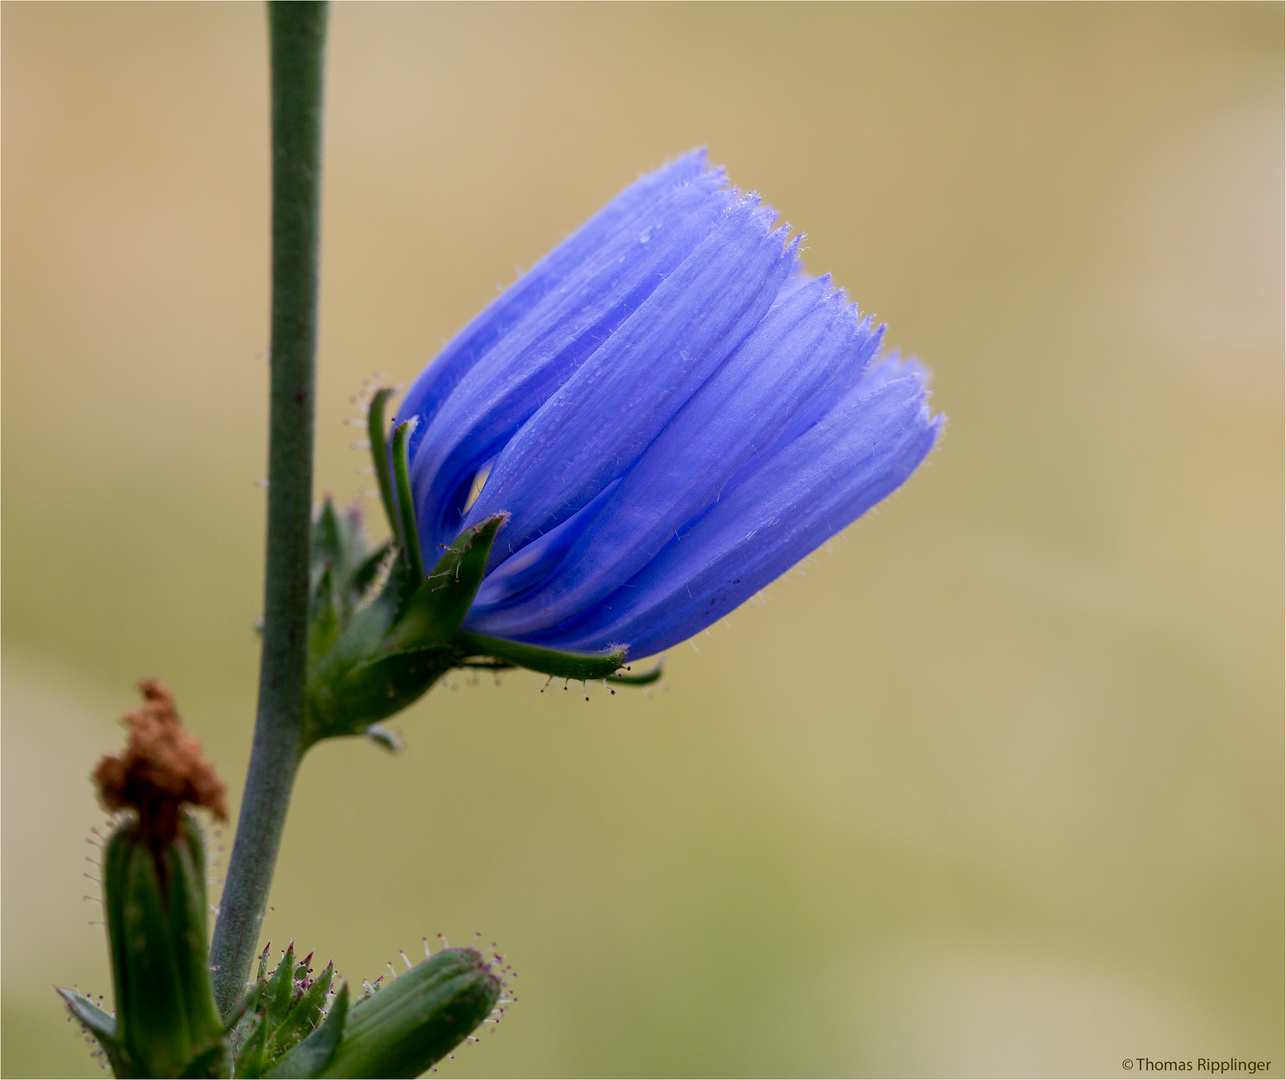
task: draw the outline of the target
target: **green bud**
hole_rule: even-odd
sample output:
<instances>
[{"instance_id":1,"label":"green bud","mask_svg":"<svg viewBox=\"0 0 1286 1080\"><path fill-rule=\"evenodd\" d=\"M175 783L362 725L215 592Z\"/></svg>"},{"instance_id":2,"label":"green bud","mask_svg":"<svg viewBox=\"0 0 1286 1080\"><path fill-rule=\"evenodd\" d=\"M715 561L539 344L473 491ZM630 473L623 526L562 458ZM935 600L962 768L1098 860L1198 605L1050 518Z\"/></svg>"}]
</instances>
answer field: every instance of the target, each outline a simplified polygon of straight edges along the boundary
<instances>
[{"instance_id":1,"label":"green bud","mask_svg":"<svg viewBox=\"0 0 1286 1080\"><path fill-rule=\"evenodd\" d=\"M230 1067L226 1028L215 1004L208 958L205 858L200 829L183 805L203 806L220 818L227 818L223 785L201 752L200 743L182 728L169 691L155 679L139 683L146 700L141 708L123 717L132 734L123 754L103 757L94 773L101 800L109 810L128 812L106 843L103 865L103 903L112 965L116 1012L114 1018L74 993L60 991L73 1016L100 1042L118 1077L226 1076Z\"/></svg>"},{"instance_id":2,"label":"green bud","mask_svg":"<svg viewBox=\"0 0 1286 1080\"><path fill-rule=\"evenodd\" d=\"M271 1074L279 1061L322 1025L334 976L333 964L329 963L316 978L312 978L312 953L301 959L295 958L293 942L286 950L280 963L270 977L265 977L268 951L262 953L258 977L252 992L254 1004L234 1029L232 1039L235 1049L235 1076L251 1079Z\"/></svg>"},{"instance_id":3,"label":"green bud","mask_svg":"<svg viewBox=\"0 0 1286 1080\"><path fill-rule=\"evenodd\" d=\"M422 961L388 985L368 994L349 1009L345 987L322 1026L274 1069L273 1076L346 1077L416 1077L445 1056L490 1017L500 998L502 979L491 963L473 948L446 949ZM337 1015L342 1001L347 1016Z\"/></svg>"},{"instance_id":4,"label":"green bud","mask_svg":"<svg viewBox=\"0 0 1286 1080\"><path fill-rule=\"evenodd\" d=\"M181 817L177 834L160 848L137 821L125 823L109 838L104 865L104 903L111 954L116 1010L114 1037L126 1075L144 1077L217 1076L227 1074L225 1030L214 1001L208 962L204 855L198 826L189 816Z\"/></svg>"}]
</instances>

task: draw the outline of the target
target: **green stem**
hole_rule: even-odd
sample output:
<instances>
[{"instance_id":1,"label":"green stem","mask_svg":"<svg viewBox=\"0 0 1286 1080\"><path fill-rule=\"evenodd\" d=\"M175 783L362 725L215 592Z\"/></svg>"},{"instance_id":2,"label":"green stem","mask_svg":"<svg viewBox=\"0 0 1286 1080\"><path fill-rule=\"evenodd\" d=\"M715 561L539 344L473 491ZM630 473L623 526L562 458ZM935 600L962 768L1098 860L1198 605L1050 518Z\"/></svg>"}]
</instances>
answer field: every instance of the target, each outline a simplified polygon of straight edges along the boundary
<instances>
[{"instance_id":1,"label":"green stem","mask_svg":"<svg viewBox=\"0 0 1286 1080\"><path fill-rule=\"evenodd\" d=\"M323 62L327 14L326 3L273 1L268 6L271 50L272 112L272 302L270 427L264 628L256 727L244 795L211 952L217 1003L225 1014L242 993L254 954L302 748L303 693L305 678L314 423L321 167Z\"/></svg>"}]
</instances>

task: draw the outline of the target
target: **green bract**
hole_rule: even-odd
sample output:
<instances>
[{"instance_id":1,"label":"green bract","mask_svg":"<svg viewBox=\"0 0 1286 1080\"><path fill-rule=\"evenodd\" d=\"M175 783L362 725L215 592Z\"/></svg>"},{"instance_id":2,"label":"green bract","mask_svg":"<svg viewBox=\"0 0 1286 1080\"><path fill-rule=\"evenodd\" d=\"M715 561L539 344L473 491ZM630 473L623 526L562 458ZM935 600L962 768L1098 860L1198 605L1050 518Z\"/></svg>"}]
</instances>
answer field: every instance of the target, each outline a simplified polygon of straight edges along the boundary
<instances>
[{"instance_id":1,"label":"green bract","mask_svg":"<svg viewBox=\"0 0 1286 1080\"><path fill-rule=\"evenodd\" d=\"M250 1007L233 1031L232 1039L235 1051L235 1073L237 1077L256 1078L267 1076L284 1056L318 1028L325 1016L334 974L333 964L329 963L316 979L311 979L311 955L297 961L292 942L271 977L266 976L268 950L262 954L254 988L248 996Z\"/></svg>"},{"instance_id":2,"label":"green bract","mask_svg":"<svg viewBox=\"0 0 1286 1080\"><path fill-rule=\"evenodd\" d=\"M561 678L638 684L656 679L660 670L641 676L617 676L626 654L622 647L598 653L563 652L459 631L484 577L495 534L507 517L498 513L464 530L442 554L431 571L425 571L413 517L399 508L411 506L405 447L412 423L401 424L394 434L391 453L384 440L383 409L390 391L382 389L373 396L368 424L382 499L394 540L370 551L356 511L339 512L327 498L313 524L310 588L309 645L304 741L307 746L323 738L364 733L389 746L389 736L377 723L415 702L442 674L455 667L498 669L521 667Z\"/></svg>"}]
</instances>

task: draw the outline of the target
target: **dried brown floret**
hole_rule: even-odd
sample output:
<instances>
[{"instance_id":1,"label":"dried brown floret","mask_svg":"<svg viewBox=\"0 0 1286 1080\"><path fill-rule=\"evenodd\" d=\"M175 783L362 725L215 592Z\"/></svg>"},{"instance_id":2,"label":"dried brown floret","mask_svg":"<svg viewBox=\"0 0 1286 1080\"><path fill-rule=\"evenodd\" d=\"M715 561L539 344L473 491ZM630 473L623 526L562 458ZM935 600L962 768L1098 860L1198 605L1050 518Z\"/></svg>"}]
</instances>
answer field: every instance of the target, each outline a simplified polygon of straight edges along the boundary
<instances>
[{"instance_id":1,"label":"dried brown floret","mask_svg":"<svg viewBox=\"0 0 1286 1080\"><path fill-rule=\"evenodd\" d=\"M219 820L227 820L226 788L203 753L199 740L183 728L169 689L157 679L144 679L137 685L145 700L141 707L121 717L132 733L123 754L104 756L92 774L103 806L110 811L132 808L137 812L142 830L160 846L172 840L177 831L180 810L184 803L206 808Z\"/></svg>"}]
</instances>

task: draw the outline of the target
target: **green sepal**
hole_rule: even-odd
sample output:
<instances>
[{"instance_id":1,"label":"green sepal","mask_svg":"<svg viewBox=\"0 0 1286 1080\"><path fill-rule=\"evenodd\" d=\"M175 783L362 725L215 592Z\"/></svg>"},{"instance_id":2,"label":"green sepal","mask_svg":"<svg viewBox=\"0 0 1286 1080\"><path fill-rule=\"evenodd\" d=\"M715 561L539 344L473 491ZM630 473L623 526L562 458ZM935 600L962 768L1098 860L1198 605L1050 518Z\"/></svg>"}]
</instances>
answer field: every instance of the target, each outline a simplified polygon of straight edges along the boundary
<instances>
[{"instance_id":1,"label":"green sepal","mask_svg":"<svg viewBox=\"0 0 1286 1080\"><path fill-rule=\"evenodd\" d=\"M365 712L372 696L378 699L385 697L379 679L363 669L381 654L383 641L394 619L402 590L396 575L391 575L380 592L355 611L339 638L326 655L309 667L305 695L305 746L328 736L359 734L372 723L390 714L387 710L368 717Z\"/></svg>"},{"instance_id":2,"label":"green sepal","mask_svg":"<svg viewBox=\"0 0 1286 1080\"><path fill-rule=\"evenodd\" d=\"M622 645L599 653L575 653L539 647L503 639L499 639L459 631L451 642L463 656L496 658L506 663L552 676L580 681L612 677L625 661L627 649Z\"/></svg>"},{"instance_id":3,"label":"green sepal","mask_svg":"<svg viewBox=\"0 0 1286 1080\"><path fill-rule=\"evenodd\" d=\"M452 1050L488 1016L499 999L501 981L476 950L456 948L438 952L349 1009L343 1035L326 1065L313 1077L417 1077Z\"/></svg>"},{"instance_id":4,"label":"green sepal","mask_svg":"<svg viewBox=\"0 0 1286 1080\"><path fill-rule=\"evenodd\" d=\"M294 992L294 943L290 942L280 963L270 976L265 978L268 956L267 947L261 955L256 986L259 993L255 1013L245 1018L242 1028L234 1034L236 1076L252 1080L261 1076L278 1059L271 1051L272 1035L288 1015Z\"/></svg>"},{"instance_id":5,"label":"green sepal","mask_svg":"<svg viewBox=\"0 0 1286 1080\"><path fill-rule=\"evenodd\" d=\"M116 1044L115 1033L115 1018L89 998L76 991L63 988L55 988L73 1017L106 1048Z\"/></svg>"},{"instance_id":6,"label":"green sepal","mask_svg":"<svg viewBox=\"0 0 1286 1080\"><path fill-rule=\"evenodd\" d=\"M251 1029L250 1033L236 1051L235 1064L235 1075L246 1080L255 1080L263 1075L266 1067L264 1063L267 1058L268 1034L267 1026L261 1022Z\"/></svg>"},{"instance_id":7,"label":"green sepal","mask_svg":"<svg viewBox=\"0 0 1286 1080\"><path fill-rule=\"evenodd\" d=\"M327 737L363 734L380 721L398 712L418 700L438 678L455 664L454 654L447 645L399 652L348 665L334 680L320 680L308 689L307 707L306 745Z\"/></svg>"},{"instance_id":8,"label":"green sepal","mask_svg":"<svg viewBox=\"0 0 1286 1080\"><path fill-rule=\"evenodd\" d=\"M275 1052L283 1054L292 1049L317 1029L326 1014L326 1001L334 975L333 962L328 962L327 966L305 991L278 1028L273 1038Z\"/></svg>"},{"instance_id":9,"label":"green sepal","mask_svg":"<svg viewBox=\"0 0 1286 1080\"><path fill-rule=\"evenodd\" d=\"M313 588L309 606L309 643L308 652L309 660L315 662L325 656L335 644L343 628L339 603L335 587L335 572L332 566L323 567Z\"/></svg>"},{"instance_id":10,"label":"green sepal","mask_svg":"<svg viewBox=\"0 0 1286 1080\"><path fill-rule=\"evenodd\" d=\"M471 605L484 575L493 539L506 516L496 515L464 531L441 556L433 571L403 603L403 589L392 576L381 594L356 614L320 665L310 673L307 695L307 743L331 736L363 734L373 725L412 704L460 659L449 643Z\"/></svg>"},{"instance_id":11,"label":"green sepal","mask_svg":"<svg viewBox=\"0 0 1286 1080\"><path fill-rule=\"evenodd\" d=\"M351 586L356 596L360 599L372 585L379 572L381 566L389 556L395 545L390 539L368 553L363 561L358 564L354 570L351 579Z\"/></svg>"},{"instance_id":12,"label":"green sepal","mask_svg":"<svg viewBox=\"0 0 1286 1080\"><path fill-rule=\"evenodd\" d=\"M270 1077L317 1077L330 1061L342 1035L349 1009L349 996L348 983L343 982L321 1025L276 1064L266 1075Z\"/></svg>"},{"instance_id":13,"label":"green sepal","mask_svg":"<svg viewBox=\"0 0 1286 1080\"><path fill-rule=\"evenodd\" d=\"M266 956L262 956L260 965L259 980L237 1000L228 1012L223 1017L225 1033L231 1034L246 1015L258 1009L262 997L264 986L262 981L265 968Z\"/></svg>"},{"instance_id":14,"label":"green sepal","mask_svg":"<svg viewBox=\"0 0 1286 1080\"><path fill-rule=\"evenodd\" d=\"M623 645L595 653L567 652L459 631L486 575L492 547L507 514L497 514L463 531L441 555L431 573L424 573L409 476L408 448L414 422L399 424L389 444L384 438L384 410L390 391L383 387L373 396L368 419L371 447L385 510L395 539L368 556L356 513L338 514L327 499L314 524L312 595L304 735L305 748L324 738L370 734L375 741L392 748L378 724L418 700L451 667L501 669L519 666L551 676L577 680L605 680L623 685L645 685L659 678L660 668L637 675L618 672L628 652ZM380 568L389 570L382 588L372 593ZM396 547L397 560L389 566L390 550Z\"/></svg>"},{"instance_id":15,"label":"green sepal","mask_svg":"<svg viewBox=\"0 0 1286 1080\"><path fill-rule=\"evenodd\" d=\"M410 437L418 423L418 418L414 417L398 425L393 436L391 455L393 489L395 494L397 514L390 517L390 522L401 543L403 558L403 569L408 585L413 587L424 578L424 567L409 478L408 445Z\"/></svg>"},{"instance_id":16,"label":"green sepal","mask_svg":"<svg viewBox=\"0 0 1286 1080\"><path fill-rule=\"evenodd\" d=\"M327 564L345 568L353 541L354 521L351 513L342 517L335 509L330 495L323 498L323 504L314 521L311 536L311 563L314 567Z\"/></svg>"},{"instance_id":17,"label":"green sepal","mask_svg":"<svg viewBox=\"0 0 1286 1080\"><path fill-rule=\"evenodd\" d=\"M653 668L646 672L632 675L627 668L625 673L620 673L607 677L607 682L621 685L634 686L644 686L652 684L659 680L663 672L664 662L658 662Z\"/></svg>"},{"instance_id":18,"label":"green sepal","mask_svg":"<svg viewBox=\"0 0 1286 1080\"><path fill-rule=\"evenodd\" d=\"M497 514L463 531L441 556L431 573L410 597L405 608L385 639L385 648L398 651L448 642L466 616L484 576L496 532L507 518L507 514Z\"/></svg>"},{"instance_id":19,"label":"green sepal","mask_svg":"<svg viewBox=\"0 0 1286 1080\"><path fill-rule=\"evenodd\" d=\"M265 1016L274 1027L284 1020L289 1011L293 997L293 986L298 965L294 957L294 941L287 946L282 959L271 977L265 990Z\"/></svg>"},{"instance_id":20,"label":"green sepal","mask_svg":"<svg viewBox=\"0 0 1286 1080\"><path fill-rule=\"evenodd\" d=\"M396 514L392 482L389 469L389 457L385 433L384 409L388 399L394 392L393 388L385 388L377 389L371 398L367 416L367 428L371 451L382 503L387 517L390 523L394 522Z\"/></svg>"},{"instance_id":21,"label":"green sepal","mask_svg":"<svg viewBox=\"0 0 1286 1080\"><path fill-rule=\"evenodd\" d=\"M388 550L387 544L372 552L368 550L360 513L355 507L338 512L328 495L313 521L311 540L309 617L309 667L316 667L335 645L364 599Z\"/></svg>"},{"instance_id":22,"label":"green sepal","mask_svg":"<svg viewBox=\"0 0 1286 1080\"><path fill-rule=\"evenodd\" d=\"M92 1036L102 1049L115 1075L120 1076L132 1075L129 1063L115 1037L115 1018L87 997L75 991L62 988L55 988L71 1014L80 1024L83 1030Z\"/></svg>"},{"instance_id":23,"label":"green sepal","mask_svg":"<svg viewBox=\"0 0 1286 1080\"><path fill-rule=\"evenodd\" d=\"M325 673L373 656L381 649L383 641L394 621L401 603L404 590L395 576L391 576L380 592L353 613L337 642L309 676Z\"/></svg>"},{"instance_id":24,"label":"green sepal","mask_svg":"<svg viewBox=\"0 0 1286 1080\"><path fill-rule=\"evenodd\" d=\"M127 979L127 973L117 956L123 949L126 933L126 906L123 885L130 856L136 844L136 823L127 823L112 834L105 847L102 865L103 907L112 963L113 997L116 1012L115 1037L125 1057L129 1058L129 1050L124 1044L124 1034L121 1016L131 1008L131 985ZM118 1070L118 1075L127 1075Z\"/></svg>"},{"instance_id":25,"label":"green sepal","mask_svg":"<svg viewBox=\"0 0 1286 1080\"><path fill-rule=\"evenodd\" d=\"M331 566L336 572L336 580L343 593L342 600L348 606L360 599L365 584L359 580L363 567L371 556L362 522L362 515L356 505L341 511L336 509L330 496L326 496L314 521L311 534L311 551L310 566L314 579L322 567Z\"/></svg>"}]
</instances>

